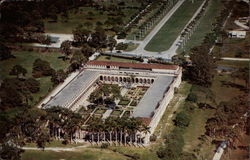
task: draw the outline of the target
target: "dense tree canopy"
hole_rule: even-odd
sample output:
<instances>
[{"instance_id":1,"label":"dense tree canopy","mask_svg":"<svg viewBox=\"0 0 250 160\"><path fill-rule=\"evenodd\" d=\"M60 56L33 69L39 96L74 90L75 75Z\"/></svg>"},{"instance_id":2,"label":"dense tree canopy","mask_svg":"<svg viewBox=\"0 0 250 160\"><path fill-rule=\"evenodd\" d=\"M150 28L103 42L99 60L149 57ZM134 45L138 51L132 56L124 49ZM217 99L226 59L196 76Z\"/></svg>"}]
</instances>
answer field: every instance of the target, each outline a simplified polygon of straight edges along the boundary
<instances>
[{"instance_id":1,"label":"dense tree canopy","mask_svg":"<svg viewBox=\"0 0 250 160\"><path fill-rule=\"evenodd\" d=\"M33 70L32 72L34 77L49 76L53 75L55 71L50 65L49 62L45 61L46 60L36 59L33 64Z\"/></svg>"},{"instance_id":2,"label":"dense tree canopy","mask_svg":"<svg viewBox=\"0 0 250 160\"><path fill-rule=\"evenodd\" d=\"M213 55L209 54L209 50L207 46L200 46L192 49L190 54L190 58L192 62L192 66L189 71L190 75L189 75L192 82L200 85L207 86L211 85L214 76L215 70L215 61L213 57Z\"/></svg>"}]
</instances>

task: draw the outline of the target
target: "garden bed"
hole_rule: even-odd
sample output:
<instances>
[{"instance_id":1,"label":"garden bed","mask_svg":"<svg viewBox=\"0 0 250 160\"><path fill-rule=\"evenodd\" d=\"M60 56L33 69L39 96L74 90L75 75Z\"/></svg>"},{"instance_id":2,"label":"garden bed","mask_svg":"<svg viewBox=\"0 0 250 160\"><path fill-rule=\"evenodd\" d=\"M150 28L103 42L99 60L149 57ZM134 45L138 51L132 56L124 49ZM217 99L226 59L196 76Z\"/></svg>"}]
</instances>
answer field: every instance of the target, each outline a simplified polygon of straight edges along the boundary
<instances>
[{"instance_id":1,"label":"garden bed","mask_svg":"<svg viewBox=\"0 0 250 160\"><path fill-rule=\"evenodd\" d=\"M106 109L99 109L101 108L97 109L94 113L95 114L104 114L106 111Z\"/></svg>"},{"instance_id":2,"label":"garden bed","mask_svg":"<svg viewBox=\"0 0 250 160\"><path fill-rule=\"evenodd\" d=\"M134 100L130 103L130 106L137 106L138 102Z\"/></svg>"},{"instance_id":3,"label":"garden bed","mask_svg":"<svg viewBox=\"0 0 250 160\"><path fill-rule=\"evenodd\" d=\"M119 100L121 101L117 104L120 105L128 105L130 102L130 100Z\"/></svg>"},{"instance_id":4,"label":"garden bed","mask_svg":"<svg viewBox=\"0 0 250 160\"><path fill-rule=\"evenodd\" d=\"M110 114L113 116L120 116L123 111L119 110L115 110Z\"/></svg>"}]
</instances>

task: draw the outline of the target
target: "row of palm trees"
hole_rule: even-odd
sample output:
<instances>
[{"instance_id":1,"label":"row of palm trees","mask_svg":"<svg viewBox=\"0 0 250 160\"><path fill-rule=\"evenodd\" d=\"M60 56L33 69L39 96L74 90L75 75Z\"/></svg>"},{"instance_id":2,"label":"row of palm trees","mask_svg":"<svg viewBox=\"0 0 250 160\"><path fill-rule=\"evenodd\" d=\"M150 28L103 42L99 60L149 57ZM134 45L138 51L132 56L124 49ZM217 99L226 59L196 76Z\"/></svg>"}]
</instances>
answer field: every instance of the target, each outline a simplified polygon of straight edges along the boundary
<instances>
[{"instance_id":1,"label":"row of palm trees","mask_svg":"<svg viewBox=\"0 0 250 160\"><path fill-rule=\"evenodd\" d=\"M76 113L68 109L56 106L46 109L47 115L47 125L50 131L50 136L56 139L63 139L65 142L70 143L77 139L80 139L88 141L92 143L100 144L102 142L107 142L111 144L121 145L122 144L126 145L127 144L140 144L144 143L145 136L149 131L149 127L140 120L136 118L121 118L109 117L106 119L95 118L93 117L88 125L84 125L84 118L78 113Z\"/></svg>"},{"instance_id":2,"label":"row of palm trees","mask_svg":"<svg viewBox=\"0 0 250 160\"><path fill-rule=\"evenodd\" d=\"M178 0L170 0L166 1L162 1L161 3L157 2L155 3L159 3L159 8L152 14L146 18L146 20L141 23L138 27L139 30L132 34L136 35L135 36L134 38L136 41L137 37L139 40L146 34L148 30L152 29L153 26L154 28L155 23L156 23L171 9L177 1Z\"/></svg>"},{"instance_id":3,"label":"row of palm trees","mask_svg":"<svg viewBox=\"0 0 250 160\"><path fill-rule=\"evenodd\" d=\"M120 118L108 117L108 118L104 120L100 119L93 119L87 127L87 131L88 131L85 137L85 140L92 142L90 143L95 143L99 144L103 142L108 142L111 146L111 144L120 145L124 144L124 145L128 144L132 144L137 143L135 144L140 144L144 143L144 137L148 132L149 134L149 127L145 125L142 121L135 118Z\"/></svg>"},{"instance_id":4,"label":"row of palm trees","mask_svg":"<svg viewBox=\"0 0 250 160\"><path fill-rule=\"evenodd\" d=\"M181 32L180 39L182 41L180 41L182 48L183 48L187 41L191 36L197 27L199 23L201 18L205 11L208 5L209 0L206 0L202 7L200 11L192 21L187 25L182 33Z\"/></svg>"}]
</instances>

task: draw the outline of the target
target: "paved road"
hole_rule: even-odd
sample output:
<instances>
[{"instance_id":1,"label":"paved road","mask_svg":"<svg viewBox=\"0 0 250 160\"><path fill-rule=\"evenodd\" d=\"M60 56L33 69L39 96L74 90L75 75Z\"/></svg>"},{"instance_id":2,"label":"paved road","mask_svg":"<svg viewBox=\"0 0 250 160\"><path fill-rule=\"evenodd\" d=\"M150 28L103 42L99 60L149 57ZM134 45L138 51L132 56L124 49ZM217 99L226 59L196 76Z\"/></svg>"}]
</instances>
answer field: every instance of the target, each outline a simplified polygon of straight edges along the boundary
<instances>
[{"instance_id":1,"label":"paved road","mask_svg":"<svg viewBox=\"0 0 250 160\"><path fill-rule=\"evenodd\" d=\"M44 150L51 151L58 151L56 152L61 151L76 151L77 149L89 147L90 145L90 143L87 143L84 145L73 147L45 147ZM43 149L35 147L22 147L22 149L27 150L43 150Z\"/></svg>"},{"instance_id":2,"label":"paved road","mask_svg":"<svg viewBox=\"0 0 250 160\"><path fill-rule=\"evenodd\" d=\"M213 160L220 160L221 156L223 155L224 149L222 148L218 151L220 152L216 152L213 158Z\"/></svg>"},{"instance_id":3,"label":"paved road","mask_svg":"<svg viewBox=\"0 0 250 160\"><path fill-rule=\"evenodd\" d=\"M173 43L171 47L167 50L162 52L154 52L146 51L145 48L146 46L150 41L162 27L171 17L175 12L183 3L186 0L180 0L159 23L149 34L144 40L139 43L139 45L136 50L135 50L128 52L123 52L123 54L128 54L137 56L141 56L158 58L162 58L171 60L172 56L176 55L177 54L176 51L178 48L178 44L180 40L180 34ZM192 17L183 29L182 32L186 27L196 16L200 11L201 10L203 5L206 2L204 1L194 14ZM160 41L159 43L161 43Z\"/></svg>"},{"instance_id":4,"label":"paved road","mask_svg":"<svg viewBox=\"0 0 250 160\"><path fill-rule=\"evenodd\" d=\"M137 49L130 53L132 53L138 55L143 54L143 55L147 54L151 54L155 52L146 52L144 49L146 46L150 41L157 33L163 26L171 17L175 12L182 4L185 0L180 0L163 18L154 28L145 38L141 44L137 47Z\"/></svg>"},{"instance_id":5,"label":"paved road","mask_svg":"<svg viewBox=\"0 0 250 160\"><path fill-rule=\"evenodd\" d=\"M250 59L248 58L239 58L225 57L220 58L223 60L236 61L250 61Z\"/></svg>"}]
</instances>

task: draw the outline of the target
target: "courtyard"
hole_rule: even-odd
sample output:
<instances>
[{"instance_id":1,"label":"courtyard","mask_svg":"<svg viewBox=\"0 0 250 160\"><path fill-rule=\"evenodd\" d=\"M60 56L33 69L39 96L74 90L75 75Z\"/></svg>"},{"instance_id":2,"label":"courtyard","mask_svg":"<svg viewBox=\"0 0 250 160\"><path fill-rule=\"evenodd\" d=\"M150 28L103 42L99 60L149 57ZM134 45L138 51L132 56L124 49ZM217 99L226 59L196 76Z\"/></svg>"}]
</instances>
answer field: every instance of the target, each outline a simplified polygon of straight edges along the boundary
<instances>
[{"instance_id":1,"label":"courtyard","mask_svg":"<svg viewBox=\"0 0 250 160\"><path fill-rule=\"evenodd\" d=\"M83 103L88 105L83 107L80 103L81 106L78 112L82 115L86 125L91 122L94 118L105 119L109 117L120 118L124 117L127 118L131 116L132 116L133 110L135 109L146 92L148 90L149 86L139 85L134 85L136 84L131 85L119 84L108 84L97 82L98 86L89 96L87 101L89 102L87 103Z\"/></svg>"}]
</instances>

